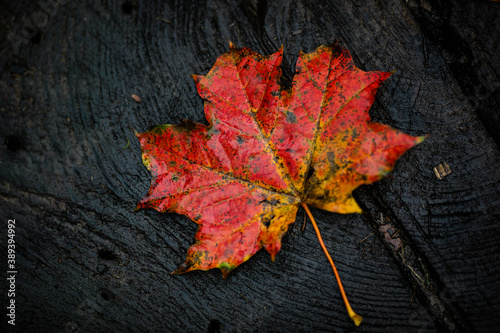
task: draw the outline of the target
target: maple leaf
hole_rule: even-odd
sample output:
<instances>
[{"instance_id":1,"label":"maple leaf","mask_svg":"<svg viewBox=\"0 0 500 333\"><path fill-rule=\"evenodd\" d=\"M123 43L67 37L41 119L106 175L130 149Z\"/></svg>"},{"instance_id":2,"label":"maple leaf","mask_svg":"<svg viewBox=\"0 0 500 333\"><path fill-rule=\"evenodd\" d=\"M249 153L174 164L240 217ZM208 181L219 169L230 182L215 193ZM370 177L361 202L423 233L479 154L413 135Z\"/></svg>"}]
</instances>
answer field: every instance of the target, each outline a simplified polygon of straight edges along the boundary
<instances>
[{"instance_id":1,"label":"maple leaf","mask_svg":"<svg viewBox=\"0 0 500 333\"><path fill-rule=\"evenodd\" d=\"M301 204L310 213L307 205L336 213L360 213L360 209L351 192L360 185L373 183L391 171L395 162L403 153L424 139L407 135L386 125L371 122L368 111L374 100L378 87L392 73L382 72L364 72L355 66L348 51L337 45L319 47L314 53L300 54L291 90L282 90L279 84L281 73L282 49L269 56L260 55L247 48L237 49L231 44L229 52L220 56L207 76L193 76L200 96L205 100L204 109L209 126L186 121L179 125L159 125L144 133L136 133L141 145L143 162L152 175L152 183L148 193L136 207L147 208L184 214L199 225L194 244L189 248L186 261L175 273L219 268L225 278L229 272L264 247L273 259L280 249L282 237L294 221L298 208Z\"/></svg>"}]
</instances>

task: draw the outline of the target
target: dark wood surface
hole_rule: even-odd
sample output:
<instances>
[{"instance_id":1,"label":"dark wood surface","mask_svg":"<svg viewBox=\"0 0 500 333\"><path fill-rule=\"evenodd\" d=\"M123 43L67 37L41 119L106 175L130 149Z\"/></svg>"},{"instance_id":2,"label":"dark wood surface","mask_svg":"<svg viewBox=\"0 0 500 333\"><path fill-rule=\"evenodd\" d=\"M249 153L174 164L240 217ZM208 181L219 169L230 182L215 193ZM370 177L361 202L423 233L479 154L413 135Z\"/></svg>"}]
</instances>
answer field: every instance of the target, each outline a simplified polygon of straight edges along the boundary
<instances>
[{"instance_id":1,"label":"dark wood surface","mask_svg":"<svg viewBox=\"0 0 500 333\"><path fill-rule=\"evenodd\" d=\"M500 3L491 1L185 1L54 1L47 7L33 1L11 1L0 4L0 201L2 270L6 272L7 219L16 219L16 327L18 332L391 332L495 332L500 330L500 56ZM204 123L203 104L189 75L207 73L219 55L227 51L229 41L267 55L284 46L283 74L290 83L299 51L308 52L337 40L350 50L359 68L397 72L382 85L371 113L373 119L414 135L430 135L426 141L401 157L390 177L354 192L365 214L342 215L313 210L337 266L354 309L365 318L359 329L348 318L331 270L310 225L301 233L302 210L284 240L275 262L262 250L223 281L219 271L195 272L179 276L170 275L183 261L197 226L182 215L132 210L149 188L150 176L140 160L140 147L130 127L144 131L154 124L179 123L182 118ZM13 330L6 318L6 280L2 284L1 326ZM446 164L452 172L438 180L434 168ZM137 94L143 101L137 104L130 95Z\"/></svg>"}]
</instances>

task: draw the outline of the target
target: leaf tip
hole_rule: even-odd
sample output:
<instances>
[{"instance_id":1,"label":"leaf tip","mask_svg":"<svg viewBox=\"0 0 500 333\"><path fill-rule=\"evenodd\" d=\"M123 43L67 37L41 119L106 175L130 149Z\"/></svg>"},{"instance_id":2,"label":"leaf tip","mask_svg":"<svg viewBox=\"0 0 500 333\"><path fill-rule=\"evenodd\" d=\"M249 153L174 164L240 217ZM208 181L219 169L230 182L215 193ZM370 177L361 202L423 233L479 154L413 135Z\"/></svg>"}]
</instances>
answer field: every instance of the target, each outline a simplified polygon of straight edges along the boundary
<instances>
[{"instance_id":1,"label":"leaf tip","mask_svg":"<svg viewBox=\"0 0 500 333\"><path fill-rule=\"evenodd\" d=\"M195 82L196 84L200 81L203 76L194 74L191 75L191 76Z\"/></svg>"},{"instance_id":2,"label":"leaf tip","mask_svg":"<svg viewBox=\"0 0 500 333\"><path fill-rule=\"evenodd\" d=\"M264 247L270 255L271 257L271 259L274 263L277 253L280 251L281 247L281 241L279 237L278 239L271 241L266 241L266 243L262 244L265 246Z\"/></svg>"},{"instance_id":3,"label":"leaf tip","mask_svg":"<svg viewBox=\"0 0 500 333\"><path fill-rule=\"evenodd\" d=\"M220 263L218 266L222 274L223 279L226 279L228 275L236 266L237 265L234 265L226 263Z\"/></svg>"},{"instance_id":4,"label":"leaf tip","mask_svg":"<svg viewBox=\"0 0 500 333\"><path fill-rule=\"evenodd\" d=\"M231 42L233 41L228 40L230 49L235 49L236 48L235 45Z\"/></svg>"},{"instance_id":5,"label":"leaf tip","mask_svg":"<svg viewBox=\"0 0 500 333\"><path fill-rule=\"evenodd\" d=\"M357 208L353 209L354 210L350 212L352 213L358 214L362 214L364 213L362 209L358 206Z\"/></svg>"},{"instance_id":6,"label":"leaf tip","mask_svg":"<svg viewBox=\"0 0 500 333\"><path fill-rule=\"evenodd\" d=\"M187 261L186 261L176 270L169 274L176 275L182 274L188 272L192 269L189 265Z\"/></svg>"},{"instance_id":7,"label":"leaf tip","mask_svg":"<svg viewBox=\"0 0 500 333\"><path fill-rule=\"evenodd\" d=\"M140 136L140 133L136 131L133 127L130 127L130 128L134 133L135 136L138 137Z\"/></svg>"},{"instance_id":8,"label":"leaf tip","mask_svg":"<svg viewBox=\"0 0 500 333\"><path fill-rule=\"evenodd\" d=\"M429 136L429 134L425 135L416 137L415 144L419 144L426 140Z\"/></svg>"},{"instance_id":9,"label":"leaf tip","mask_svg":"<svg viewBox=\"0 0 500 333\"><path fill-rule=\"evenodd\" d=\"M388 72L379 72L380 76L379 77L380 82L382 82L389 78L390 76L396 72L396 70Z\"/></svg>"},{"instance_id":10,"label":"leaf tip","mask_svg":"<svg viewBox=\"0 0 500 333\"><path fill-rule=\"evenodd\" d=\"M222 278L225 280L230 272L230 270L228 270L221 268Z\"/></svg>"}]
</instances>

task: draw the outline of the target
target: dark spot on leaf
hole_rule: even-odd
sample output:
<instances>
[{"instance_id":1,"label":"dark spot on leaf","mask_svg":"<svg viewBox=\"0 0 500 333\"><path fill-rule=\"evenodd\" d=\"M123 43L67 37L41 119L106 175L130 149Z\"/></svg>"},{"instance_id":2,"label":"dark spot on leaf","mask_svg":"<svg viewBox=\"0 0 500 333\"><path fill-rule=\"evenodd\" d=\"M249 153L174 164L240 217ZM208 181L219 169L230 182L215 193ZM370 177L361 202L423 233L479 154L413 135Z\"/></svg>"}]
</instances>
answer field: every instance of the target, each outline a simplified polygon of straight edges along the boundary
<instances>
[{"instance_id":1,"label":"dark spot on leaf","mask_svg":"<svg viewBox=\"0 0 500 333\"><path fill-rule=\"evenodd\" d=\"M329 163L331 164L335 164L335 153L332 151L331 151L327 153L327 158Z\"/></svg>"},{"instance_id":2,"label":"dark spot on leaf","mask_svg":"<svg viewBox=\"0 0 500 333\"><path fill-rule=\"evenodd\" d=\"M351 135L352 140L354 140L358 139L359 135L359 131L355 128L351 131L350 137Z\"/></svg>"},{"instance_id":3,"label":"dark spot on leaf","mask_svg":"<svg viewBox=\"0 0 500 333\"><path fill-rule=\"evenodd\" d=\"M261 199L260 203L264 203L272 205L276 205L278 203L280 203L278 202L280 201L275 198L269 199L268 201L268 198L266 198L262 200Z\"/></svg>"},{"instance_id":4,"label":"dark spot on leaf","mask_svg":"<svg viewBox=\"0 0 500 333\"><path fill-rule=\"evenodd\" d=\"M264 217L262 220L263 225L267 228L270 226L271 222L275 217L275 215L271 215L270 217Z\"/></svg>"},{"instance_id":5,"label":"dark spot on leaf","mask_svg":"<svg viewBox=\"0 0 500 333\"><path fill-rule=\"evenodd\" d=\"M306 181L310 179L314 173L315 169L314 171L314 167L310 167L310 169L309 169L307 174Z\"/></svg>"},{"instance_id":6,"label":"dark spot on leaf","mask_svg":"<svg viewBox=\"0 0 500 333\"><path fill-rule=\"evenodd\" d=\"M340 168L338 164L336 162L335 157L335 153L331 151L327 153L327 159L330 165L331 171L332 173L336 173L336 171Z\"/></svg>"},{"instance_id":7,"label":"dark spot on leaf","mask_svg":"<svg viewBox=\"0 0 500 333\"><path fill-rule=\"evenodd\" d=\"M287 112L286 115L287 121L291 123L297 123L297 119L295 114L292 112Z\"/></svg>"}]
</instances>

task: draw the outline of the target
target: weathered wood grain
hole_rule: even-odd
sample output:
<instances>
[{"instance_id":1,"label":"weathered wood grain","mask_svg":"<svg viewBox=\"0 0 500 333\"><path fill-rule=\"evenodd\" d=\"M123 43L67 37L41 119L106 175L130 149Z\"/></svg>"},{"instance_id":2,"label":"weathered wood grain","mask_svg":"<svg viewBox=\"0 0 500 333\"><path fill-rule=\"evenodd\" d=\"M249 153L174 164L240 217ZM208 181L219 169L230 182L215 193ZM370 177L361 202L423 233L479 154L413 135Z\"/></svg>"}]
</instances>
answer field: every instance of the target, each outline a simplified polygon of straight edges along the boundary
<instances>
[{"instance_id":1,"label":"weathered wood grain","mask_svg":"<svg viewBox=\"0 0 500 333\"><path fill-rule=\"evenodd\" d=\"M0 217L4 227L9 219L16 219L17 265L17 331L50 332L216 332L220 322L220 332L372 332L495 331L500 325L499 213L500 207L500 33L500 4L490 1L305 1L89 1L84 3L54 0L49 7L26 1L1 3L0 89ZM313 210L337 265L354 309L364 317L364 323L356 329L348 318L328 264L310 227L301 233L302 211L286 237L274 264L263 250L222 281L219 271L195 272L180 276L168 274L182 263L197 226L183 216L146 211L133 212L136 203L147 191L151 178L141 162L139 145L130 127L143 131L155 124L179 122L182 118L204 123L203 104L189 75L207 73L217 57L228 49L228 40L239 46L247 46L261 53L271 53L284 45L284 77L290 83L298 53L338 40L350 50L358 66L365 70L397 70L382 86L371 112L372 118L414 135L430 135L426 141L404 155L389 178L355 192L366 213L346 216ZM445 162L452 172L438 180L433 168ZM0 236L3 254L7 253L5 227ZM133 93L141 98L140 104L131 97ZM9 327L3 314L2 327Z\"/></svg>"}]
</instances>

